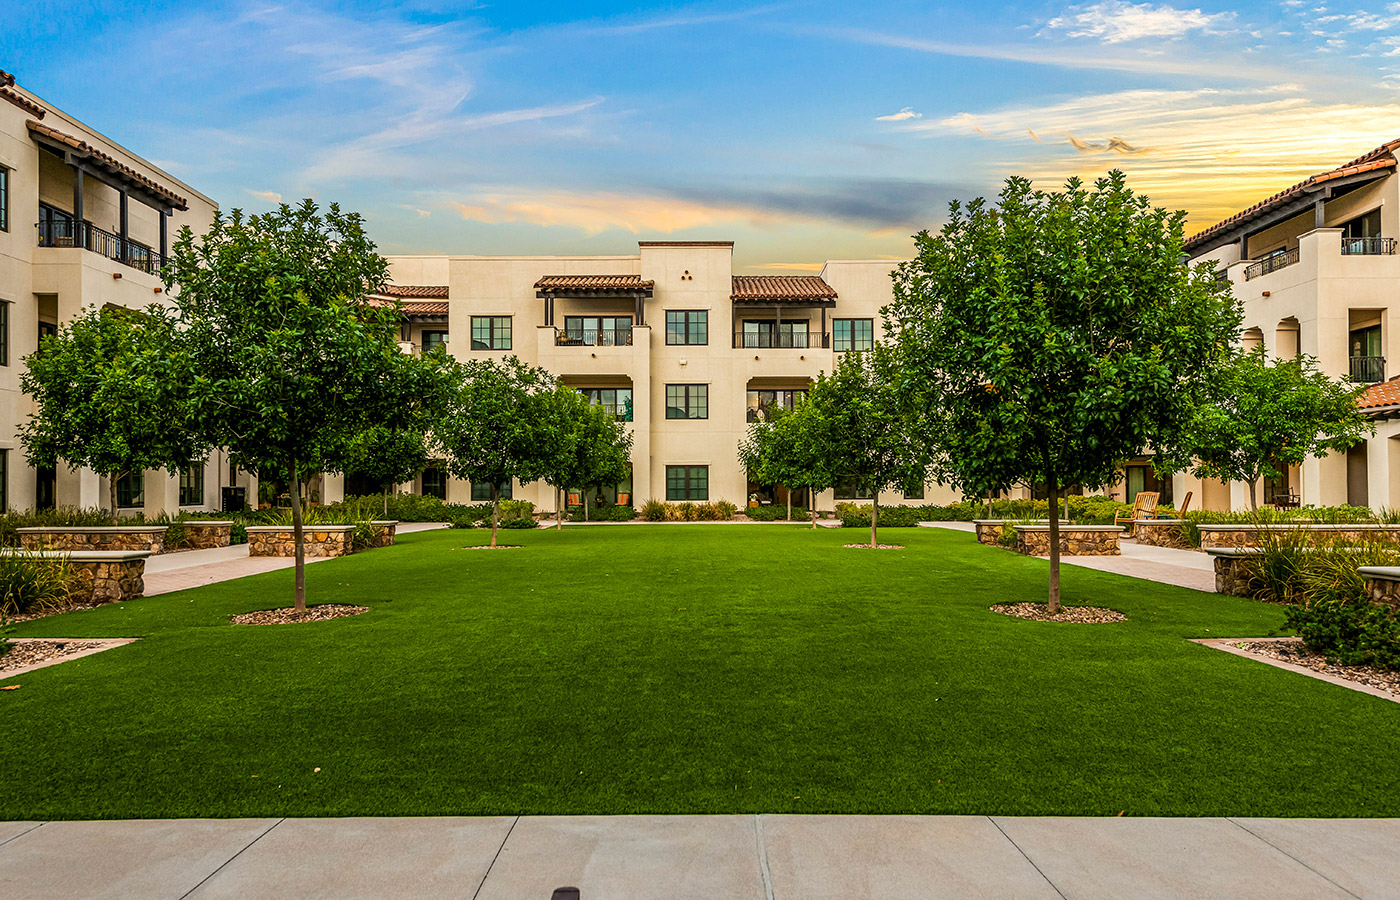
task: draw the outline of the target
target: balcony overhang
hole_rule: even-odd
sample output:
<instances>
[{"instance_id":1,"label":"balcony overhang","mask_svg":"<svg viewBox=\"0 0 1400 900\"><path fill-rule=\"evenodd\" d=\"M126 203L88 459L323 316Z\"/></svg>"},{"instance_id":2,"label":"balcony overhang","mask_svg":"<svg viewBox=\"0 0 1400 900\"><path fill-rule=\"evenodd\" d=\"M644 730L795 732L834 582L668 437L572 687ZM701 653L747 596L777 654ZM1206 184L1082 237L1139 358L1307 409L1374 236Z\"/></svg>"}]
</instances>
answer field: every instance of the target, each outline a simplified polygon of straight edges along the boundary
<instances>
[{"instance_id":1,"label":"balcony overhang","mask_svg":"<svg viewBox=\"0 0 1400 900\"><path fill-rule=\"evenodd\" d=\"M732 276L731 300L737 306L747 306L797 308L830 308L836 306L837 292L819 276Z\"/></svg>"},{"instance_id":2,"label":"balcony overhang","mask_svg":"<svg viewBox=\"0 0 1400 900\"><path fill-rule=\"evenodd\" d=\"M32 139L41 147L61 157L68 164L120 191L124 191L151 207L161 211L186 210L190 207L185 198L109 155L97 149L81 139L31 119L26 123Z\"/></svg>"},{"instance_id":3,"label":"balcony overhang","mask_svg":"<svg viewBox=\"0 0 1400 900\"><path fill-rule=\"evenodd\" d=\"M654 281L641 279L639 275L545 275L534 284L537 298L606 299L624 299L633 300L652 298L654 289Z\"/></svg>"}]
</instances>

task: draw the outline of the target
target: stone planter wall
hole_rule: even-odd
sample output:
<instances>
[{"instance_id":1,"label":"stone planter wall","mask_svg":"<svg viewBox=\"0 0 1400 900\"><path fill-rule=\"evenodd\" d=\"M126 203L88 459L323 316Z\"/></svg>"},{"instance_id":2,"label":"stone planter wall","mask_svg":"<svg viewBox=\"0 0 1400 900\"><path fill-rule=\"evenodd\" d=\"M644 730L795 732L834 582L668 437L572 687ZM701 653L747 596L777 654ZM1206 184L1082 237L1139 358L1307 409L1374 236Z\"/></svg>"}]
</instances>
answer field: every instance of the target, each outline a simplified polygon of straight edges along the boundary
<instances>
[{"instance_id":1,"label":"stone planter wall","mask_svg":"<svg viewBox=\"0 0 1400 900\"><path fill-rule=\"evenodd\" d=\"M1361 567L1360 572L1365 579L1366 594L1370 602L1388 606L1400 614L1400 567Z\"/></svg>"},{"instance_id":2,"label":"stone planter wall","mask_svg":"<svg viewBox=\"0 0 1400 900\"><path fill-rule=\"evenodd\" d=\"M1247 524L1211 525L1199 525L1202 550L1221 548L1256 548L1260 546L1261 537L1266 534L1285 536L1291 534L1303 534L1308 542L1340 540L1357 543L1382 541L1400 543L1400 525L1364 524L1331 525L1327 524L1290 524L1252 525Z\"/></svg>"},{"instance_id":3,"label":"stone planter wall","mask_svg":"<svg viewBox=\"0 0 1400 900\"><path fill-rule=\"evenodd\" d=\"M90 551L147 551L154 556L164 552L165 526L64 527L59 526L17 528L22 549L29 550L51 550L75 553Z\"/></svg>"},{"instance_id":4,"label":"stone planter wall","mask_svg":"<svg viewBox=\"0 0 1400 900\"><path fill-rule=\"evenodd\" d=\"M1000 519L984 519L980 520L972 520L974 525L976 537L979 543L990 545L999 545L1002 530L1005 525L1012 524L1016 520ZM1043 524L1046 520L1038 520L1034 524Z\"/></svg>"},{"instance_id":5,"label":"stone planter wall","mask_svg":"<svg viewBox=\"0 0 1400 900\"><path fill-rule=\"evenodd\" d=\"M1132 534L1139 545L1155 546L1179 549L1193 549L1182 531L1183 519L1158 519L1156 520L1141 520L1133 523Z\"/></svg>"},{"instance_id":6,"label":"stone planter wall","mask_svg":"<svg viewBox=\"0 0 1400 900\"><path fill-rule=\"evenodd\" d=\"M197 520L199 521L187 521L183 523L186 534L186 549L207 549L230 546L231 538L232 521Z\"/></svg>"},{"instance_id":7,"label":"stone planter wall","mask_svg":"<svg viewBox=\"0 0 1400 900\"><path fill-rule=\"evenodd\" d=\"M68 563L70 595L74 603L101 603L121 601L141 596L144 591L144 568L146 560L151 554L147 551L97 551L69 553L49 550L31 551L8 549L0 552L11 554L20 552L45 558L66 558Z\"/></svg>"},{"instance_id":8,"label":"stone planter wall","mask_svg":"<svg viewBox=\"0 0 1400 900\"><path fill-rule=\"evenodd\" d=\"M370 548L375 548L394 545L396 540L396 532L397 520L376 520L371 523L380 527L381 531L379 536L375 541L370 544Z\"/></svg>"},{"instance_id":9,"label":"stone planter wall","mask_svg":"<svg viewBox=\"0 0 1400 900\"><path fill-rule=\"evenodd\" d=\"M1246 597L1251 596L1245 571L1245 564L1248 559L1259 554L1258 548L1214 548L1208 551L1213 559L1215 578L1215 589L1217 593L1235 596Z\"/></svg>"},{"instance_id":10,"label":"stone planter wall","mask_svg":"<svg viewBox=\"0 0 1400 900\"><path fill-rule=\"evenodd\" d=\"M351 544L354 525L318 525L303 527L304 553L306 557L337 557L347 555L352 552ZM295 544L293 530L290 526L252 526L247 528L250 557L295 557Z\"/></svg>"},{"instance_id":11,"label":"stone planter wall","mask_svg":"<svg viewBox=\"0 0 1400 900\"><path fill-rule=\"evenodd\" d=\"M1106 556L1121 555L1119 541L1124 529L1118 526L1061 525L1059 529L1060 555L1065 556ZM1046 556L1050 554L1049 525L1014 525L1017 536L1017 551L1025 555Z\"/></svg>"}]
</instances>

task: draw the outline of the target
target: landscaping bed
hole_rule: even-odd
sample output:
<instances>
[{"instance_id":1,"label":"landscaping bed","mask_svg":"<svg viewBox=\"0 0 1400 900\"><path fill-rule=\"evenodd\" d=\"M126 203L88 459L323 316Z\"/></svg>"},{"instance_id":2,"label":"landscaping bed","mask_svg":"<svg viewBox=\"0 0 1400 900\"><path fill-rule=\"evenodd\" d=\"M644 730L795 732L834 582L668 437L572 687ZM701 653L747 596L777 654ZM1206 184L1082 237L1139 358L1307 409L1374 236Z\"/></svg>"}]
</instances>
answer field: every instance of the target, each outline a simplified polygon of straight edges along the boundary
<instances>
[{"instance_id":1,"label":"landscaping bed","mask_svg":"<svg viewBox=\"0 0 1400 900\"><path fill-rule=\"evenodd\" d=\"M1103 624L1124 621L1126 616L1112 609L1088 606L1063 606L1054 614L1049 613L1048 603L1026 603L992 605L990 609L994 612L1013 617L1045 622L1088 624Z\"/></svg>"},{"instance_id":2,"label":"landscaping bed","mask_svg":"<svg viewBox=\"0 0 1400 900\"><path fill-rule=\"evenodd\" d=\"M0 656L0 678L4 677L4 673L11 672L39 663L48 662L84 653L89 650L101 648L108 644L104 641L89 641L68 639L15 641L9 644L9 651Z\"/></svg>"},{"instance_id":3,"label":"landscaping bed","mask_svg":"<svg viewBox=\"0 0 1400 900\"><path fill-rule=\"evenodd\" d=\"M1366 686L1383 690L1400 697L1400 671L1387 670L1365 665L1342 665L1334 659L1330 661L1328 655L1309 649L1301 638L1289 638L1278 640L1229 641L1230 646L1250 654L1308 668L1314 671L1345 679Z\"/></svg>"},{"instance_id":4,"label":"landscaping bed","mask_svg":"<svg viewBox=\"0 0 1400 900\"><path fill-rule=\"evenodd\" d=\"M265 625L298 624L331 620L370 612L368 607L338 604L318 604L307 606L305 610L299 612L294 608L283 608L257 611L233 616L229 620L236 625Z\"/></svg>"}]
</instances>

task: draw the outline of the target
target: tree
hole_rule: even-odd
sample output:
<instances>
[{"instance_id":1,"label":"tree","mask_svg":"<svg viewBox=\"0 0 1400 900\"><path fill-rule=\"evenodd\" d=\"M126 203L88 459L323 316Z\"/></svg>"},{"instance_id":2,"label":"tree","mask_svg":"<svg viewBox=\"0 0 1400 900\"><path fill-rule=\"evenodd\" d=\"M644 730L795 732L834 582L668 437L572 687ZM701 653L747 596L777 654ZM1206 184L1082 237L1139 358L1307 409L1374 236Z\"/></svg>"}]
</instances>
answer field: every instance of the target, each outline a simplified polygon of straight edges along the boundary
<instances>
[{"instance_id":1,"label":"tree","mask_svg":"<svg viewBox=\"0 0 1400 900\"><path fill-rule=\"evenodd\" d=\"M331 468L352 439L372 427L409 428L418 416L414 404L432 392L432 371L421 359L402 353L397 346L399 310L366 300L368 294L383 289L388 266L364 232L362 218L332 204L323 217L315 203L307 199L294 208L285 204L266 214L246 217L237 209L227 218L218 213L202 238L182 227L165 271L195 371L192 394L196 423L209 444L226 448L236 464L263 477L283 476L289 479L295 544L295 610L305 611L302 485L311 474Z\"/></svg>"},{"instance_id":2,"label":"tree","mask_svg":"<svg viewBox=\"0 0 1400 900\"><path fill-rule=\"evenodd\" d=\"M500 483L514 479L526 484L546 476L566 443L567 427L551 408L557 379L541 368L528 366L512 355L503 360L475 359L455 364L455 388L434 436L447 455L447 468L451 474L475 483L489 483L492 508L492 547L497 546Z\"/></svg>"},{"instance_id":3,"label":"tree","mask_svg":"<svg viewBox=\"0 0 1400 900\"><path fill-rule=\"evenodd\" d=\"M601 405L591 403L579 390L558 384L551 399L551 414L557 418L560 441L557 453L549 460L542 478L556 490L557 525L561 530L564 510L560 495L570 487L581 487L584 491L585 522L587 518L587 489L604 484L616 484L627 477L633 436L614 414Z\"/></svg>"},{"instance_id":4,"label":"tree","mask_svg":"<svg viewBox=\"0 0 1400 900\"><path fill-rule=\"evenodd\" d=\"M1308 457L1346 450L1375 429L1357 405L1357 398L1368 386L1335 381L1316 369L1316 361L1308 355L1266 362L1262 346L1236 355L1224 370L1213 400L1199 407L1190 425L1189 459L1180 462L1198 477L1247 482L1251 509L1257 509L1256 486L1260 478L1280 476L1288 466L1300 464Z\"/></svg>"},{"instance_id":5,"label":"tree","mask_svg":"<svg viewBox=\"0 0 1400 900\"><path fill-rule=\"evenodd\" d=\"M335 468L347 475L358 476L378 486L382 492L384 515L388 513L388 498L393 486L413 478L425 468L429 460L426 437L422 431L408 428L394 429L376 425L350 439L339 455Z\"/></svg>"},{"instance_id":6,"label":"tree","mask_svg":"<svg viewBox=\"0 0 1400 900\"><path fill-rule=\"evenodd\" d=\"M917 256L894 274L894 300L883 312L899 351L901 392L915 404L924 439L934 450L934 474L975 497L1009 484L1043 482L1049 494L1050 536L1049 610L1059 611L1059 495L1065 485L1113 483L1119 463L1149 447L1166 454L1181 444L1196 407L1208 397L1211 381L1237 334L1241 315L1227 284L1215 280L1211 264L1185 265L1184 213L1158 209L1129 189L1117 170L1088 189L1073 178L1062 193L1034 190L1025 178L1009 178L994 209L979 198L964 207L954 202L941 233L916 236Z\"/></svg>"},{"instance_id":7,"label":"tree","mask_svg":"<svg viewBox=\"0 0 1400 900\"><path fill-rule=\"evenodd\" d=\"M200 440L193 425L187 391L191 378L190 360L168 309L153 305L143 312L118 307L90 308L45 342L39 351L26 357L20 385L36 402L36 409L19 431L31 466L55 467L60 459L75 469L83 465L109 479L109 504L113 525L117 520L117 484L122 476L154 467L182 471L203 463L210 445Z\"/></svg>"},{"instance_id":8,"label":"tree","mask_svg":"<svg viewBox=\"0 0 1400 900\"><path fill-rule=\"evenodd\" d=\"M835 478L830 469L831 460L826 452L827 441L822 431L825 422L805 397L798 401L793 410L773 409L763 418L750 424L745 438L739 445L739 458L750 474L750 478L767 483L784 484L788 489L790 503L793 488L807 488L809 495L809 513L812 527L817 528L815 495L834 486Z\"/></svg>"},{"instance_id":9,"label":"tree","mask_svg":"<svg viewBox=\"0 0 1400 900\"><path fill-rule=\"evenodd\" d=\"M808 443L803 453L819 453L810 475L831 472L872 497L871 548L877 547L879 493L892 487L924 482L927 469L925 452L915 438L906 400L900 393L898 383L893 379L895 358L888 348L879 344L871 351L843 353L831 375L819 374L808 394L805 414L813 418L802 420L801 436L820 439L820 444Z\"/></svg>"}]
</instances>

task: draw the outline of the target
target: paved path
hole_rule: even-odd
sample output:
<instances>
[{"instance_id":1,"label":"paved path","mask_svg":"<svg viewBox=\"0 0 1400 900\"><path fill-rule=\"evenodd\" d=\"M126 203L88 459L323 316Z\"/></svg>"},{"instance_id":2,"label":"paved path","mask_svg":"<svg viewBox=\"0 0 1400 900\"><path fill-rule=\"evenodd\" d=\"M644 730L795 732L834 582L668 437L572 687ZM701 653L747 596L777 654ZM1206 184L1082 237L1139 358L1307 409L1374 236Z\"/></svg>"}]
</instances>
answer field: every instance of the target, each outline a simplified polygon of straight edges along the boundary
<instances>
[{"instance_id":1,"label":"paved path","mask_svg":"<svg viewBox=\"0 0 1400 900\"><path fill-rule=\"evenodd\" d=\"M693 816L187 820L0 823L0 897L34 900L278 898L549 900L558 887L578 887L581 900L908 900L916 898L1011 898L1305 900L1400 898L1400 820L1156 819L735 815Z\"/></svg>"},{"instance_id":2,"label":"paved path","mask_svg":"<svg viewBox=\"0 0 1400 900\"><path fill-rule=\"evenodd\" d=\"M151 596L291 567L295 564L292 558L250 557L247 543L227 547L199 550L181 551L149 557L146 562L144 578L145 587L144 596ZM400 523L396 534L405 534L448 527L439 523ZM322 562L324 558L307 558L306 563Z\"/></svg>"}]
</instances>

